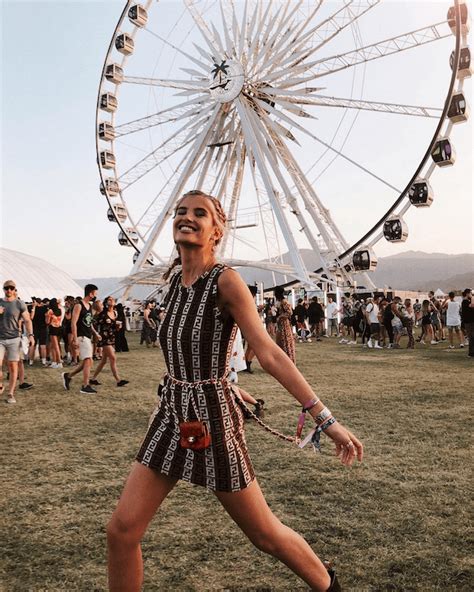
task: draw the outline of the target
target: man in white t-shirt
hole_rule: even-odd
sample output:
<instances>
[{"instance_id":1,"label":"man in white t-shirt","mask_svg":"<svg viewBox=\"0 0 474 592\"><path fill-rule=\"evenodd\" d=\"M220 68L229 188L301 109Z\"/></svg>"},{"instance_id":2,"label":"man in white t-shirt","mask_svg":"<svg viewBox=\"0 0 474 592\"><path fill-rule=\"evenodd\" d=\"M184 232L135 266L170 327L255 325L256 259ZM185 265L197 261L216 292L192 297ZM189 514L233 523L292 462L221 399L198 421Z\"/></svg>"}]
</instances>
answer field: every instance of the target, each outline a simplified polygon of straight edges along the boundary
<instances>
[{"instance_id":1,"label":"man in white t-shirt","mask_svg":"<svg viewBox=\"0 0 474 592\"><path fill-rule=\"evenodd\" d=\"M446 325L448 329L449 343L449 349L454 349L453 336L454 332L456 332L460 347L464 347L464 340L461 331L461 319L460 315L461 303L454 300L455 295L454 292L450 292L447 300L444 301L442 305L442 309L446 309Z\"/></svg>"},{"instance_id":2,"label":"man in white t-shirt","mask_svg":"<svg viewBox=\"0 0 474 592\"><path fill-rule=\"evenodd\" d=\"M380 349L384 349L379 344L380 334L379 309L378 302L379 304L380 298L375 296L373 299L369 297L365 312L370 328L370 338L367 343L369 348Z\"/></svg>"},{"instance_id":3,"label":"man in white t-shirt","mask_svg":"<svg viewBox=\"0 0 474 592\"><path fill-rule=\"evenodd\" d=\"M336 336L337 338L338 334L338 320L337 316L338 312L338 308L337 303L333 301L332 297L328 297L328 301L326 307L326 314L328 321L328 336L331 337L332 335L332 330L334 327Z\"/></svg>"}]
</instances>

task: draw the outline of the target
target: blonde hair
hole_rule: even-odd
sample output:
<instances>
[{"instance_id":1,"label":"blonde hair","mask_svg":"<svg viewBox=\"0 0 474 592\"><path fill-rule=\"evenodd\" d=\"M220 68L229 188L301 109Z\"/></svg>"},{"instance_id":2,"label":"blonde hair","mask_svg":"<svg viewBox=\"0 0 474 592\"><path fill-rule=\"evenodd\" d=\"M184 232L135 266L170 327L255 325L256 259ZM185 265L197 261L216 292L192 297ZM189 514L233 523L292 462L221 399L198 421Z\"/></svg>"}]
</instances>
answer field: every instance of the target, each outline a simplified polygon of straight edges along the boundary
<instances>
[{"instance_id":1,"label":"blonde hair","mask_svg":"<svg viewBox=\"0 0 474 592\"><path fill-rule=\"evenodd\" d=\"M175 211L179 208L181 202L186 198L195 196L204 197L210 200L214 207L216 228L218 232L218 236L215 241L214 245L217 246L220 242L225 233L227 221L227 217L219 200L216 198L199 190L191 190L183 195L176 204ZM178 256L173 261L170 266L163 275L164 281L168 280L173 269L177 266L181 264L181 257L179 253L179 246L178 249Z\"/></svg>"}]
</instances>

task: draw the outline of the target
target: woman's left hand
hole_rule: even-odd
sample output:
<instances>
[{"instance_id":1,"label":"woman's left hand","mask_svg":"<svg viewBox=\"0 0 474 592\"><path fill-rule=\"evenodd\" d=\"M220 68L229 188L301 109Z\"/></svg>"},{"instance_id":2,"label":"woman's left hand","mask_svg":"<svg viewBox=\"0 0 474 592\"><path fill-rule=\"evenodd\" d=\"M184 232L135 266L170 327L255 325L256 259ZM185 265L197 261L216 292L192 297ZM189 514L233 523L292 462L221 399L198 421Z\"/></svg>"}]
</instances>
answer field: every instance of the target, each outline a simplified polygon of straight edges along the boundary
<instances>
[{"instance_id":1,"label":"woman's left hand","mask_svg":"<svg viewBox=\"0 0 474 592\"><path fill-rule=\"evenodd\" d=\"M336 446L335 454L345 466L351 466L357 456L358 462L361 462L363 458L363 445L353 434L338 422L336 422L326 429L324 433L334 441Z\"/></svg>"}]
</instances>

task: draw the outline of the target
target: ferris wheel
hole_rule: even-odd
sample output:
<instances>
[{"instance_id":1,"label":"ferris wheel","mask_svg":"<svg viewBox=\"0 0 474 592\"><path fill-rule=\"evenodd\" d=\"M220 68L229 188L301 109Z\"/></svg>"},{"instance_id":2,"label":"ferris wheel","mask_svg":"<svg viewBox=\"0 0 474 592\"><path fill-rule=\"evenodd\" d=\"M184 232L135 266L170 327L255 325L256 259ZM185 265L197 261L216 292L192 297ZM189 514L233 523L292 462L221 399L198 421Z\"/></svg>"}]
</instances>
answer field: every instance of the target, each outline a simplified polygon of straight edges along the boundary
<instances>
[{"instance_id":1,"label":"ferris wheel","mask_svg":"<svg viewBox=\"0 0 474 592\"><path fill-rule=\"evenodd\" d=\"M367 284L374 287L367 274L377 266L375 247L379 241L402 242L408 238L408 210L429 207L434 199L430 180L435 170L455 163L455 153L451 135L453 126L468 119L468 107L463 85L472 72L468 43L469 17L466 3L456 0L443 8L443 17L425 24L430 11L410 15L411 4L403 3L403 19L389 14L393 7L378 0L346 0L339 2L308 0L241 1L191 0L169 3L148 0L142 4L127 2L115 28L104 63L97 101L96 142L102 193L108 203L108 218L119 226L118 243L134 249L133 266L126 283L155 283L173 256L171 220L176 202L186 190L200 189L219 198L228 216L228 231L220 246L219 258L232 266L263 269L288 283L353 285L355 273L364 273ZM432 66L434 46L442 46L444 77ZM347 203L360 205L358 217L344 221ZM313 255L309 264L301 254L305 247ZM399 32L406 22L413 23L408 32Z\"/></svg>"}]
</instances>

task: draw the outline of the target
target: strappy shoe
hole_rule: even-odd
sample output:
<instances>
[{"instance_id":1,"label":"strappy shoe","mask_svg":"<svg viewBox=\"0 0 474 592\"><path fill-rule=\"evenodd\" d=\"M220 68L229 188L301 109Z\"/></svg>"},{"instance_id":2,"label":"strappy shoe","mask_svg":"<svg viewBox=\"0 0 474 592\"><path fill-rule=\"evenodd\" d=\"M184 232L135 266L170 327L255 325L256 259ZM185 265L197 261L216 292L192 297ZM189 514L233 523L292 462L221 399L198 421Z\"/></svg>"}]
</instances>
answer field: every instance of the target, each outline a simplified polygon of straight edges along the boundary
<instances>
[{"instance_id":1,"label":"strappy shoe","mask_svg":"<svg viewBox=\"0 0 474 592\"><path fill-rule=\"evenodd\" d=\"M330 577L330 586L327 591L328 592L342 592L342 589L336 575L335 570L332 566L331 562L327 561L322 562L326 568L328 573Z\"/></svg>"}]
</instances>

